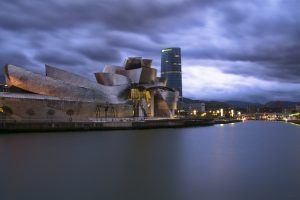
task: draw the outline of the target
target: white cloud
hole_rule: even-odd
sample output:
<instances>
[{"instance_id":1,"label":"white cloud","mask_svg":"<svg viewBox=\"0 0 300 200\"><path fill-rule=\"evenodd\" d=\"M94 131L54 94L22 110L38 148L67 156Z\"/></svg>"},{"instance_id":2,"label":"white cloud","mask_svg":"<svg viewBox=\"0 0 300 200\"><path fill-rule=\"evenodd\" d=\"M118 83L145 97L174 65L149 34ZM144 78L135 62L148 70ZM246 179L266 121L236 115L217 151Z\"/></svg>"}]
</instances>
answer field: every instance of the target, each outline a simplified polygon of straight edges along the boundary
<instances>
[{"instance_id":1,"label":"white cloud","mask_svg":"<svg viewBox=\"0 0 300 200\"><path fill-rule=\"evenodd\" d=\"M274 101L276 98L287 99L286 93L293 93L300 90L300 84L292 83L282 83L275 81L258 79L258 78L249 76L247 77L240 75L225 73L218 69L214 67L200 66L191 66L183 68L183 93L185 97L191 97L193 98L210 100L212 99L219 100L223 99L250 100L249 98L255 96L259 96L263 97L271 93L275 93L278 94L274 97ZM257 100L265 100L263 98Z\"/></svg>"}]
</instances>

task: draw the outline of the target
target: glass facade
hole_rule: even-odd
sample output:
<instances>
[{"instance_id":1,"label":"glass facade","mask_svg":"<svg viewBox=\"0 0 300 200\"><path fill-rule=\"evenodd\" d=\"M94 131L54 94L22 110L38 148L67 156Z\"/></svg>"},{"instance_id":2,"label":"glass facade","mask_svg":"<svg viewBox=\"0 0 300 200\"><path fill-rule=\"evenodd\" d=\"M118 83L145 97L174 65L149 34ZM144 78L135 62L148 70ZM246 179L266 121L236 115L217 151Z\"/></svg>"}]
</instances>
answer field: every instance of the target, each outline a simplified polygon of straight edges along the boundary
<instances>
[{"instance_id":1,"label":"glass facade","mask_svg":"<svg viewBox=\"0 0 300 200\"><path fill-rule=\"evenodd\" d=\"M182 96L182 82L181 63L181 49L179 48L166 48L162 50L161 57L161 77L162 77L166 78L167 82L167 86L176 90L180 92L179 93L180 99Z\"/></svg>"}]
</instances>

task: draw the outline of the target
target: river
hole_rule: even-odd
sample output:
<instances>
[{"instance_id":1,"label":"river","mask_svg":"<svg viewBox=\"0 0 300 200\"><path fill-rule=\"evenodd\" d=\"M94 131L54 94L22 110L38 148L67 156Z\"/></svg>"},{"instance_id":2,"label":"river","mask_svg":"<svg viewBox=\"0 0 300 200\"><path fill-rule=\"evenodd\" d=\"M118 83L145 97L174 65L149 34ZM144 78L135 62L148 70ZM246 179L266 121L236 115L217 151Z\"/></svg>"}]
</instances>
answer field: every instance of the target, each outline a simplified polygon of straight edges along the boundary
<instances>
[{"instance_id":1,"label":"river","mask_svg":"<svg viewBox=\"0 0 300 200\"><path fill-rule=\"evenodd\" d=\"M270 200L300 199L300 126L282 122L247 121L249 122L204 127L169 129L77 132L0 134L0 200L26 199L35 200L82 199L121 200L125 199L132 200L175 200L179 199L190 200L255 200L259 199Z\"/></svg>"}]
</instances>

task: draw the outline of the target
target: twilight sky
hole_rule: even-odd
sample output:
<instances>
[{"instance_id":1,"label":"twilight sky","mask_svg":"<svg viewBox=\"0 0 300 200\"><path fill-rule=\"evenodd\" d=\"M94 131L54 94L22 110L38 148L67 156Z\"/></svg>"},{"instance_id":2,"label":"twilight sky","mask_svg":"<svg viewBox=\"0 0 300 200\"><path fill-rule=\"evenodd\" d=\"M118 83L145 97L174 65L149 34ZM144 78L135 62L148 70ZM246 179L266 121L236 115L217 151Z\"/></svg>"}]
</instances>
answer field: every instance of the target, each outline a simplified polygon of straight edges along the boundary
<instances>
[{"instance_id":1,"label":"twilight sky","mask_svg":"<svg viewBox=\"0 0 300 200\"><path fill-rule=\"evenodd\" d=\"M140 56L154 59L154 67L160 70L160 53L162 48L169 47L182 47L183 95L195 99L216 100L243 100L255 102L264 102L272 100L283 100L300 101L300 0L166 0L30 0L0 0L0 66L8 63L23 67L40 73L44 73L44 62L82 75L92 79L94 72L102 70L104 64L122 64L126 56Z\"/></svg>"}]
</instances>

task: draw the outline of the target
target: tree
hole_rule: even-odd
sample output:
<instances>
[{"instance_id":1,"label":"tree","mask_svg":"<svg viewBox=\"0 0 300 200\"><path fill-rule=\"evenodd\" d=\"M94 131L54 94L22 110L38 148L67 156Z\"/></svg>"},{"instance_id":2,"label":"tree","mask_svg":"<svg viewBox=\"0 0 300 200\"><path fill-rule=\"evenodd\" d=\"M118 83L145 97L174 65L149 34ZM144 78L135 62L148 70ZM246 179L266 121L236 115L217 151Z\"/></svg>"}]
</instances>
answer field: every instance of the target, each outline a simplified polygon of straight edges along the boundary
<instances>
[{"instance_id":1,"label":"tree","mask_svg":"<svg viewBox=\"0 0 300 200\"><path fill-rule=\"evenodd\" d=\"M72 122L72 116L74 113L75 112L71 109L70 109L66 111L66 113L69 117L69 121Z\"/></svg>"}]
</instances>

